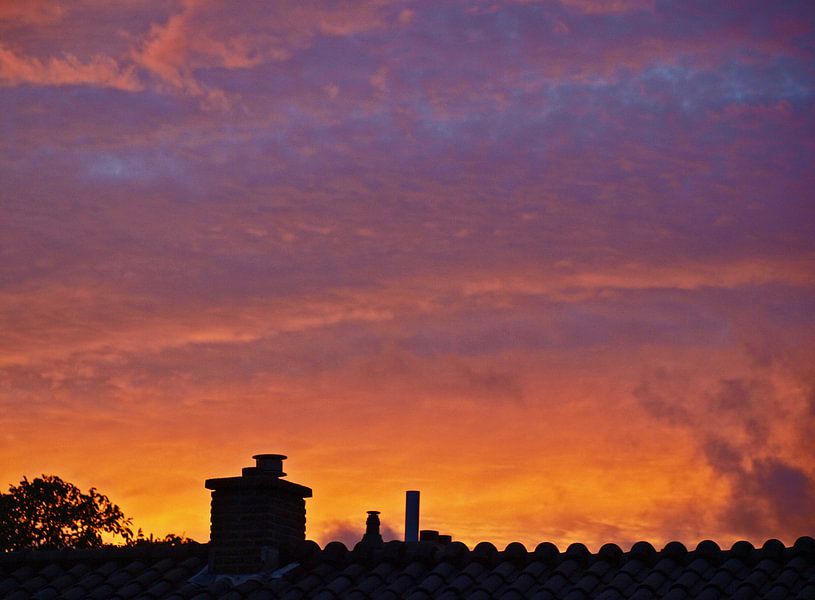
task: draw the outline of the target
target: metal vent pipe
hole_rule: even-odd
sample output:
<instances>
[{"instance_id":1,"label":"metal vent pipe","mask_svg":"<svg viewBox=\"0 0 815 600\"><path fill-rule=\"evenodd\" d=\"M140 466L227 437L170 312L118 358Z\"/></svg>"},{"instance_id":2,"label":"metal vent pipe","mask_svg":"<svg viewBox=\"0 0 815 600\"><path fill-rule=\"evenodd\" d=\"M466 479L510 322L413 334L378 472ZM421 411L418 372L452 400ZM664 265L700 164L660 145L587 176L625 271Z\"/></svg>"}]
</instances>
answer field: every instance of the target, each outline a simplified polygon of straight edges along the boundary
<instances>
[{"instance_id":1,"label":"metal vent pipe","mask_svg":"<svg viewBox=\"0 0 815 600\"><path fill-rule=\"evenodd\" d=\"M406 491L405 535L405 542L419 542L419 516L420 492L415 490Z\"/></svg>"}]
</instances>

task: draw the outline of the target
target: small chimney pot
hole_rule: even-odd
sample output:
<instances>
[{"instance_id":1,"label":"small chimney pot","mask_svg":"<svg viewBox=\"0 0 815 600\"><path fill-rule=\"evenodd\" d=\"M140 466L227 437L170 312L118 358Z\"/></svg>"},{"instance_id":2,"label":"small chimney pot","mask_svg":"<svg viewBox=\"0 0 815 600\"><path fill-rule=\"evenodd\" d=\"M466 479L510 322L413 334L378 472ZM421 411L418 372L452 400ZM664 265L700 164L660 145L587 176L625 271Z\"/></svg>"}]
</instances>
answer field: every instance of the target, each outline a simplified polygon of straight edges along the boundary
<instances>
[{"instance_id":1,"label":"small chimney pot","mask_svg":"<svg viewBox=\"0 0 815 600\"><path fill-rule=\"evenodd\" d=\"M380 511L371 510L373 511L367 511L368 516L366 522L366 534L380 535L380 526L381 522L379 517Z\"/></svg>"},{"instance_id":2,"label":"small chimney pot","mask_svg":"<svg viewBox=\"0 0 815 600\"><path fill-rule=\"evenodd\" d=\"M366 531L360 543L369 546L380 546L384 543L380 531L380 526L381 522L379 517L380 511L372 510L367 512L368 516L366 520Z\"/></svg>"},{"instance_id":3,"label":"small chimney pot","mask_svg":"<svg viewBox=\"0 0 815 600\"><path fill-rule=\"evenodd\" d=\"M287 475L283 470L283 460L287 459L287 455L277 454L257 454L252 457L256 462L256 468L258 472L265 474L273 475L279 477L283 477Z\"/></svg>"}]
</instances>

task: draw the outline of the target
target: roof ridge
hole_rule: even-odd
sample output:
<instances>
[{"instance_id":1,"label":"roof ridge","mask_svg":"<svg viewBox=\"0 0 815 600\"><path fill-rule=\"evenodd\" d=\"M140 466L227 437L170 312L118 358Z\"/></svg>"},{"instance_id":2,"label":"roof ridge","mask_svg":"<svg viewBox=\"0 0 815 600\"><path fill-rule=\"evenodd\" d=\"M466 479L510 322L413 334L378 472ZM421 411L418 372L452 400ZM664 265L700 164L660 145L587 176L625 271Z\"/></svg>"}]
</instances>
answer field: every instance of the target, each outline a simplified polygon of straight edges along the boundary
<instances>
[{"instance_id":1,"label":"roof ridge","mask_svg":"<svg viewBox=\"0 0 815 600\"><path fill-rule=\"evenodd\" d=\"M541 542L532 551L520 542L511 542L501 551L492 542L480 542L471 548L460 542L446 543L435 541L406 542L399 540L387 541L380 549L358 544L351 548L339 541L328 542L323 548L307 539L295 549L292 559L305 563L328 560L338 565L357 563L370 563L388 562L400 564L418 561L430 564L442 561L465 563L475 561L494 566L506 561L521 563L536 561L557 565L568 560L575 560L584 566L598 562L621 565L635 560L650 566L666 558L679 563L689 564L699 558L719 564L734 556L746 563L753 563L763 559L786 560L795 555L815 556L815 539L809 536L802 536L789 546L777 539L771 538L758 547L745 540L736 541L728 549L711 540L702 540L691 549L678 541L669 541L659 551L648 541L635 541L627 551L615 543L605 544L593 553L582 543L571 544L563 551L551 542Z\"/></svg>"}]
</instances>

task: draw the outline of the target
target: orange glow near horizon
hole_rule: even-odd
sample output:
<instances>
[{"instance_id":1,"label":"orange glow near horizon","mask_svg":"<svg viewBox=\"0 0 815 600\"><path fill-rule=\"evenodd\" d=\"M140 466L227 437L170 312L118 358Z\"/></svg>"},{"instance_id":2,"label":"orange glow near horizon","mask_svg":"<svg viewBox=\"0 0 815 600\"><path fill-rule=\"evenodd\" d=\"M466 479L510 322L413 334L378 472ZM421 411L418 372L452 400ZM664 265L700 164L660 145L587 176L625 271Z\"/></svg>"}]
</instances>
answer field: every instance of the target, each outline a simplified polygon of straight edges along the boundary
<instances>
[{"instance_id":1,"label":"orange glow near horizon","mask_svg":"<svg viewBox=\"0 0 815 600\"><path fill-rule=\"evenodd\" d=\"M618 357L596 355L591 361L597 373L576 375L583 365L549 365L545 358L506 358L527 375L526 389L541 390L539 398L507 399L492 406L487 399L462 399L446 384L422 385L389 377L391 389L366 386L366 382L343 373L344 395L358 402L350 411L294 391L288 402L278 403L245 386L232 392L246 401L237 411L225 393L207 387L207 399L178 402L175 416L165 412L159 420L146 414L110 416L90 424L84 415L53 412L58 431L86 426L87 435L66 440L38 426L33 447L9 454L3 465L15 465L31 477L42 471L59 473L85 487L96 486L119 503L138 527L160 536L173 531L203 542L208 539L209 493L203 486L205 478L237 475L253 453L283 450L290 455L285 467L291 480L313 488L315 496L307 501L309 538L324 544L336 538L351 543L362 534L366 510L381 510L385 535L402 538L405 489L422 490L422 528L438 529L471 546L486 539L501 547L516 540L531 548L541 541L552 541L562 548L578 540L595 550L606 541L627 545L644 538L657 545L677 538L689 545L710 537L725 545L745 537L758 544L764 539L716 526L720 509L727 504L730 484L700 458L699 431L684 427L657 427L626 391L643 362L633 369ZM675 362L704 371L713 363L669 350L648 352L655 363ZM763 535L794 541L796 530L780 528ZM384 409L366 397L386 393L393 405ZM1 475L12 482L21 476L7 468ZM546 395L560 400L555 406L544 402ZM607 380L607 372L615 372L618 380ZM600 411L595 398L604 395ZM290 424L283 431L275 423Z\"/></svg>"}]
</instances>

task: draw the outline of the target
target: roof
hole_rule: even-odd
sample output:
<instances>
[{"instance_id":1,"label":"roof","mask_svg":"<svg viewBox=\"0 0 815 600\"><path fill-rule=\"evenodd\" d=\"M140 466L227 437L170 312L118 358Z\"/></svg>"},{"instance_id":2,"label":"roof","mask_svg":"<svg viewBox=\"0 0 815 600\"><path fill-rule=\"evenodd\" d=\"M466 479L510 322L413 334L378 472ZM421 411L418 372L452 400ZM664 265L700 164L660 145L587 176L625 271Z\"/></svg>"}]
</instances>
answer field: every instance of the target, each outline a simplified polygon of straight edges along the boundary
<instances>
[{"instance_id":1,"label":"roof","mask_svg":"<svg viewBox=\"0 0 815 600\"><path fill-rule=\"evenodd\" d=\"M720 598L815 599L815 539L802 536L790 548L774 539L755 549L749 542L738 542L727 551L708 540L689 551L679 542L672 542L659 552L646 542L639 542L626 552L610 543L592 555L582 544L573 544L563 553L550 543L542 543L532 552L516 542L499 551L490 543L481 543L471 550L461 543L389 542L378 548L359 547L351 552L340 542L329 543L322 550L314 542L302 542L289 562L261 574L242 576L213 576L207 573L207 544L189 544L172 547L157 545L87 550L31 551L0 554L0 596L8 600L64 598L169 598L202 600L208 598L310 598L455 599L459 598L512 600L523 598L582 600L589 598L608 600L620 598L680 600L686 598L713 599Z\"/></svg>"}]
</instances>

